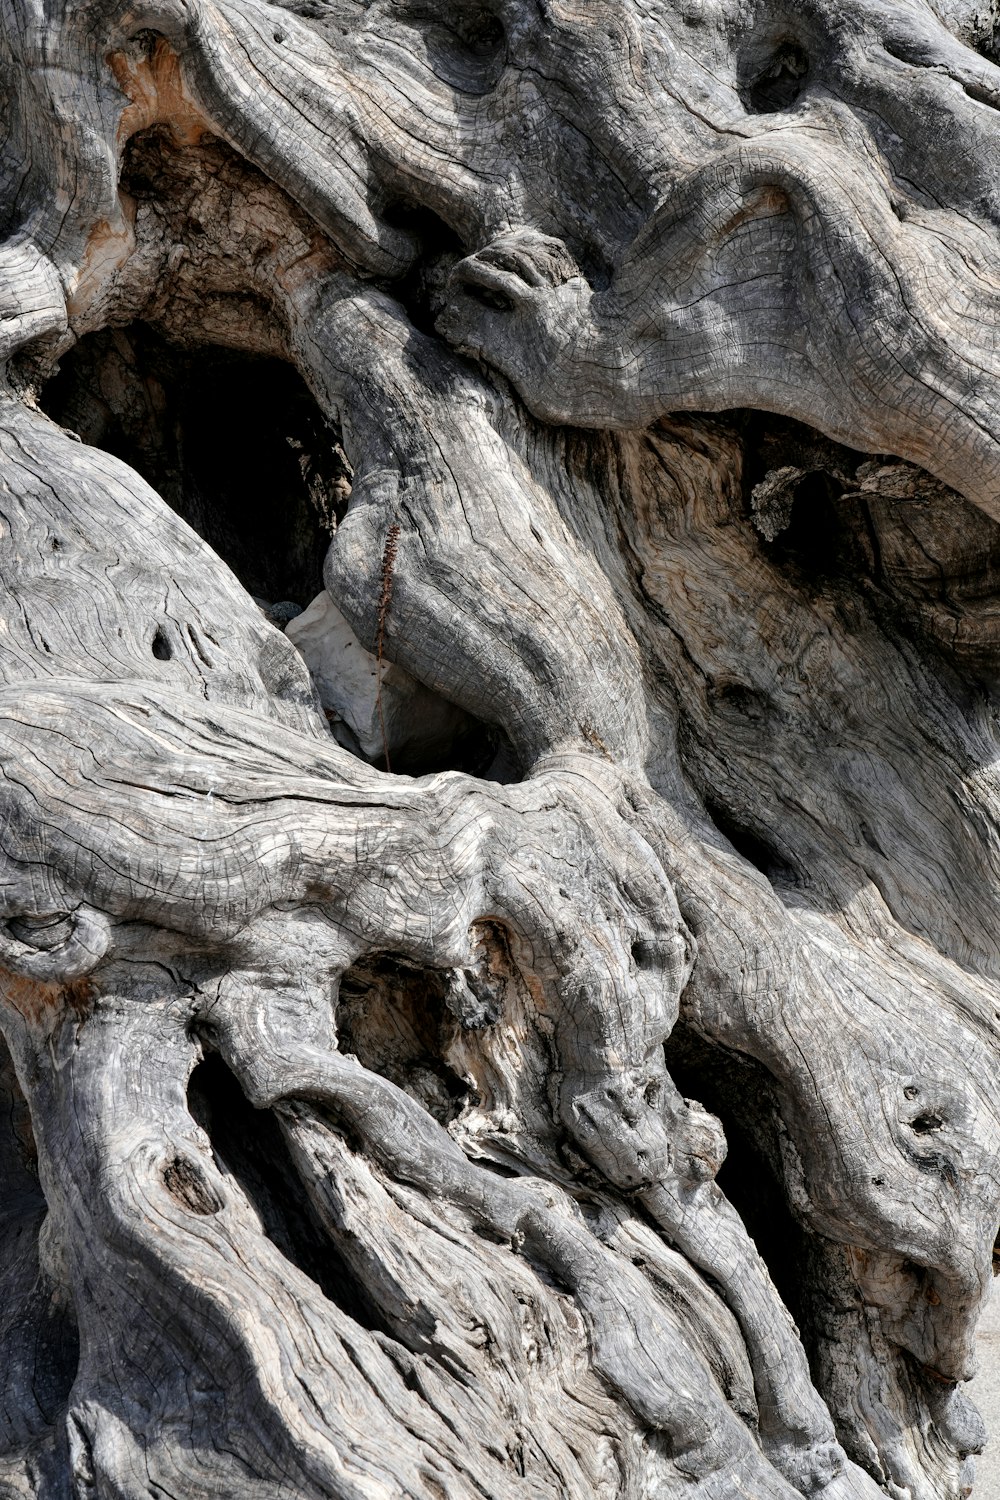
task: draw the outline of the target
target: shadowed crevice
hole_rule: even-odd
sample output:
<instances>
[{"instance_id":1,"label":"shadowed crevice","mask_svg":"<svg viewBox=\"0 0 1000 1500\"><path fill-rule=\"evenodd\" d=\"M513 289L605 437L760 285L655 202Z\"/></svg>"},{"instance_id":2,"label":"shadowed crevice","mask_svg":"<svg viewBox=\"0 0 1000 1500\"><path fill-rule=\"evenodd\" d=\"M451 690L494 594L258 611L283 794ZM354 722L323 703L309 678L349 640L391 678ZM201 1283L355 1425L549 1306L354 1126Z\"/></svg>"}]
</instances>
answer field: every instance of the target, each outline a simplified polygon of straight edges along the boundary
<instances>
[{"instance_id":1,"label":"shadowed crevice","mask_svg":"<svg viewBox=\"0 0 1000 1500\"><path fill-rule=\"evenodd\" d=\"M62 359L59 372L45 387L41 403L50 416L89 443L114 454L133 467L228 564L250 594L270 604L287 600L304 608L322 587L322 565L331 534L349 491L350 471L338 434L327 424L295 369L283 360L208 345L180 348L147 323L135 323L126 328L105 329L85 337Z\"/></svg>"},{"instance_id":2,"label":"shadowed crevice","mask_svg":"<svg viewBox=\"0 0 1000 1500\"><path fill-rule=\"evenodd\" d=\"M10 1052L0 1039L0 1461L38 1439L56 1424L67 1402L78 1367L79 1337L67 1288L55 1285L40 1259L40 1237L46 1222L47 1204L38 1178L34 1139L27 1105L15 1075Z\"/></svg>"},{"instance_id":3,"label":"shadowed crevice","mask_svg":"<svg viewBox=\"0 0 1000 1500\"><path fill-rule=\"evenodd\" d=\"M357 1283L320 1222L301 1183L278 1121L269 1110L256 1110L245 1097L237 1080L220 1057L208 1055L194 1070L188 1088L189 1107L195 1120L208 1133L220 1171L234 1178L259 1216L265 1233L289 1261L313 1281L322 1292L354 1320L369 1329L385 1331L383 1322Z\"/></svg>"}]
</instances>

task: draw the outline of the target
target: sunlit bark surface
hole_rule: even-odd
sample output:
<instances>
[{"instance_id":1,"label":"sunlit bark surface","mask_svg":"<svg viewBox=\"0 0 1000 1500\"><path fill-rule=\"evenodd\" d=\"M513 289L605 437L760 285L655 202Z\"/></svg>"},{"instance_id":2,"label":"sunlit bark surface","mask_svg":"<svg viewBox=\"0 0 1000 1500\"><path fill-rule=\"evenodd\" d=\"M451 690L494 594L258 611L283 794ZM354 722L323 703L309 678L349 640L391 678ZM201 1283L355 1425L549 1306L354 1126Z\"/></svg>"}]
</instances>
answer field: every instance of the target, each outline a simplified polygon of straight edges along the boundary
<instances>
[{"instance_id":1,"label":"sunlit bark surface","mask_svg":"<svg viewBox=\"0 0 1000 1500\"><path fill-rule=\"evenodd\" d=\"M1000 83L991 0L0 0L0 1034L0 1497L9 1500L784 1500L956 1500L970 1494L983 1426L965 1395L1000 1213Z\"/></svg>"}]
</instances>

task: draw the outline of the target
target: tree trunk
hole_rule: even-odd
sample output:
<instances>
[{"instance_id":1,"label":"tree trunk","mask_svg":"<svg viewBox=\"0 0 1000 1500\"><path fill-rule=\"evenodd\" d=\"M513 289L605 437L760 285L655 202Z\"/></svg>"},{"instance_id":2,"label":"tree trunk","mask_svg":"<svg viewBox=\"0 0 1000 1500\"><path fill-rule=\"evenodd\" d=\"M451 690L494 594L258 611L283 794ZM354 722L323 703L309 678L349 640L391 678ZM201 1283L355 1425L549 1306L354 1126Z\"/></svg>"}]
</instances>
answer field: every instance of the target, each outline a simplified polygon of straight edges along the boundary
<instances>
[{"instance_id":1,"label":"tree trunk","mask_svg":"<svg viewBox=\"0 0 1000 1500\"><path fill-rule=\"evenodd\" d=\"M1000 85L993 5L961 0L245 0L0 0L6 140L0 168L0 1033L0 1496L49 1500L418 1500L954 1500L969 1494L983 1424L964 1395L1000 1217L1000 359Z\"/></svg>"}]
</instances>

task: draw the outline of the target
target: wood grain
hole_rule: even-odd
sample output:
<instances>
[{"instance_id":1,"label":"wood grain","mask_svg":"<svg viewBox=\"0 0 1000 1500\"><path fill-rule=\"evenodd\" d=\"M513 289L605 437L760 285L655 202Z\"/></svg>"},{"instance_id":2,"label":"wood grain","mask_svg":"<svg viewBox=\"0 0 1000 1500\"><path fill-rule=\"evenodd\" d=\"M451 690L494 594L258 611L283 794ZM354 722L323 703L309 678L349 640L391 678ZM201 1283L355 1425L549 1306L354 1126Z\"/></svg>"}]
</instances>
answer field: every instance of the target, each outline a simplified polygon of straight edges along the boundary
<instances>
[{"instance_id":1,"label":"wood grain","mask_svg":"<svg viewBox=\"0 0 1000 1500\"><path fill-rule=\"evenodd\" d=\"M1000 718L998 8L962 0L552 0L142 0L0 0L4 143L0 168L0 1489L3 1500L472 1500L955 1500L970 1495L983 1424L965 1396L1000 1223ZM289 600L250 597L248 557L314 523L329 551ZM264 387L254 418L232 423L227 371ZM276 480L279 448L303 481L294 517ZM181 387L209 367L219 375L197 411ZM229 469L247 493L205 480Z\"/></svg>"}]
</instances>

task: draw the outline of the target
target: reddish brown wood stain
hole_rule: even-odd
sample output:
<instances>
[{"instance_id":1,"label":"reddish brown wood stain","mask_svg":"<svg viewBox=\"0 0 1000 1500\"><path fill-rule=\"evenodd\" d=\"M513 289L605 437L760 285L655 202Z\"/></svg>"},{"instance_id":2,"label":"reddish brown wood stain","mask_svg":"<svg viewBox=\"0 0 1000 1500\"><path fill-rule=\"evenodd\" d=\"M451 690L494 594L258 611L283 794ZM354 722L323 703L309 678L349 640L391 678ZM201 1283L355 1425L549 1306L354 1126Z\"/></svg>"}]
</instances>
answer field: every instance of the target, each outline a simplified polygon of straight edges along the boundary
<instances>
[{"instance_id":1,"label":"reddish brown wood stain","mask_svg":"<svg viewBox=\"0 0 1000 1500\"><path fill-rule=\"evenodd\" d=\"M49 983L31 979L0 968L0 998L31 1024L49 1023L58 1013L69 1013L82 1020L90 1013L97 991L90 978L83 977L64 983Z\"/></svg>"},{"instance_id":2,"label":"reddish brown wood stain","mask_svg":"<svg viewBox=\"0 0 1000 1500\"><path fill-rule=\"evenodd\" d=\"M121 145L138 132L158 122L168 126L172 135L181 144L196 144L208 128L204 118L185 89L178 56L163 37L156 41L149 57L140 61L120 51L109 53L108 62L120 87L132 102L124 111L119 122L118 138Z\"/></svg>"}]
</instances>

